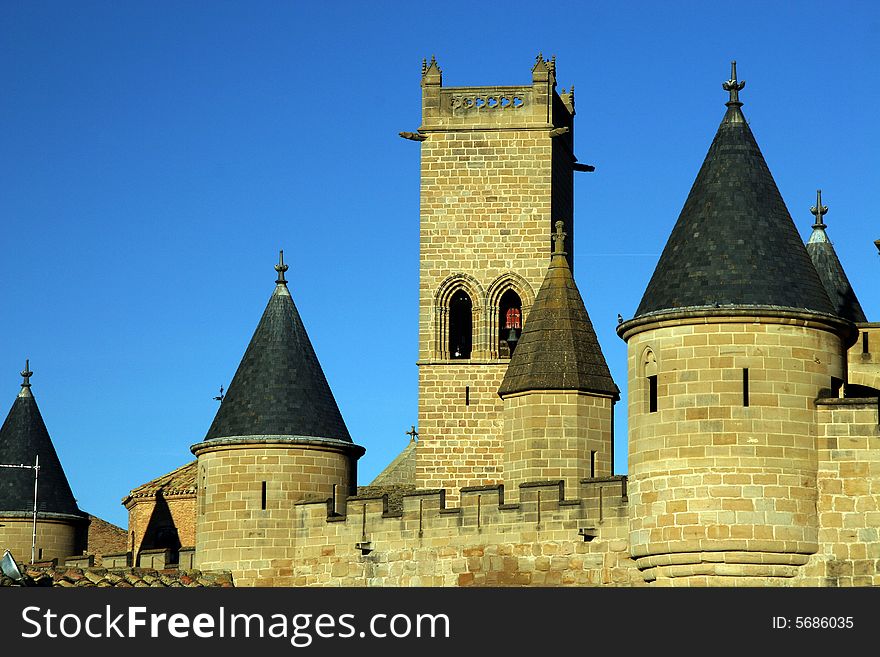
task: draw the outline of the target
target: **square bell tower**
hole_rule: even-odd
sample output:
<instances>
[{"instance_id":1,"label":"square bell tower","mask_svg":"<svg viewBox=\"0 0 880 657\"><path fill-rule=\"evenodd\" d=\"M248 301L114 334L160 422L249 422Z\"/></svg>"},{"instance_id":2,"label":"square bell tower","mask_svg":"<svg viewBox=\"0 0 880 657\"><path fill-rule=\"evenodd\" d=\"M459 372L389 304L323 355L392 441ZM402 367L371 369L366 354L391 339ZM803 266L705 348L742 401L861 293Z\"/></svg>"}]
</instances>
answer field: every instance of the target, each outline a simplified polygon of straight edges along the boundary
<instances>
[{"instance_id":1,"label":"square bell tower","mask_svg":"<svg viewBox=\"0 0 880 657\"><path fill-rule=\"evenodd\" d=\"M422 65L422 124L417 132L400 135L421 142L420 227L420 272L418 445L416 451L416 485L420 488L447 488L447 500L457 501L459 487L502 483L502 402L497 393L517 338L548 267L554 221L561 220L573 241L573 172L592 168L578 164L573 152L574 90L557 93L555 59L546 60L539 54L532 70L532 84L519 86L443 87L441 69L434 58Z\"/></svg>"}]
</instances>

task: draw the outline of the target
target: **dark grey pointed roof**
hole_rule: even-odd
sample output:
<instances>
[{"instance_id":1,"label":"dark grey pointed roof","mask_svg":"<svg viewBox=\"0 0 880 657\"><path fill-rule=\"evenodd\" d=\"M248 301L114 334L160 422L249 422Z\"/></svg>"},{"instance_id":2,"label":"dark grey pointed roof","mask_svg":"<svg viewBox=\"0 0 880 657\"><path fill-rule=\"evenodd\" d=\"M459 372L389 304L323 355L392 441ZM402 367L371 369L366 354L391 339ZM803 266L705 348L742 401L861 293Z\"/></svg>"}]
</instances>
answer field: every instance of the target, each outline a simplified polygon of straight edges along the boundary
<instances>
[{"instance_id":1,"label":"dark grey pointed roof","mask_svg":"<svg viewBox=\"0 0 880 657\"><path fill-rule=\"evenodd\" d=\"M531 309L499 390L501 396L533 390L575 390L610 395L617 399L620 392L613 380L592 325L561 246L561 239L556 239L557 247L551 259L548 271ZM558 222L557 235L561 233L561 222Z\"/></svg>"},{"instance_id":2,"label":"dark grey pointed roof","mask_svg":"<svg viewBox=\"0 0 880 657\"><path fill-rule=\"evenodd\" d=\"M636 312L635 317L663 311L716 306L767 307L835 313L743 113L737 96L732 92L728 108ZM735 74L730 82L738 92L744 83L736 84Z\"/></svg>"},{"instance_id":3,"label":"dark grey pointed roof","mask_svg":"<svg viewBox=\"0 0 880 657\"><path fill-rule=\"evenodd\" d=\"M813 231L806 245L806 249L834 308L835 313L842 318L857 323L868 321L831 242L827 235L823 218L828 208L821 205L821 192L818 192L817 206L812 209L817 218L816 222L813 226Z\"/></svg>"},{"instance_id":4,"label":"dark grey pointed roof","mask_svg":"<svg viewBox=\"0 0 880 657\"><path fill-rule=\"evenodd\" d=\"M76 502L26 377L21 389L0 430L0 463L11 465L34 465L36 455L39 459L38 512L74 515L82 515ZM28 514L32 512L34 499L34 471L30 469L18 469L2 468L0 472L0 512L21 512Z\"/></svg>"},{"instance_id":5,"label":"dark grey pointed roof","mask_svg":"<svg viewBox=\"0 0 880 657\"><path fill-rule=\"evenodd\" d=\"M210 428L204 440L246 436L275 436L324 438L351 442L350 436L305 329L280 270L279 280Z\"/></svg>"}]
</instances>

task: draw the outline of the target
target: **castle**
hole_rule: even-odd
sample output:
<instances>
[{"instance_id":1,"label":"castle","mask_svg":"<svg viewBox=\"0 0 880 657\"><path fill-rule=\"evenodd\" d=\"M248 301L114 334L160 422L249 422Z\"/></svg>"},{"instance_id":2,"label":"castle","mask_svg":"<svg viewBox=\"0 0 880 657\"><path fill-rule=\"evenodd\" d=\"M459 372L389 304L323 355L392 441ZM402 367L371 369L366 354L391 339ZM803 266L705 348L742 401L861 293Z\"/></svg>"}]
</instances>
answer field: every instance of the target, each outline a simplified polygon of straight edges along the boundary
<instances>
[{"instance_id":1,"label":"castle","mask_svg":"<svg viewBox=\"0 0 880 657\"><path fill-rule=\"evenodd\" d=\"M370 486L357 487L357 460L365 451L351 439L290 293L282 254L270 300L204 440L191 447L197 460L131 491L123 501L131 518L123 551L103 554L104 566L192 567L232 571L237 586L341 585L346 586L880 586L880 323L868 322L827 235L821 194L817 198L812 236L804 246L745 118L734 64L722 121L634 317L620 320L617 332L627 345L628 475L613 475L613 406L620 398L573 275L573 192L575 172L592 170L574 156L575 91L557 91L555 60L538 57L526 86L446 87L434 57L422 68L422 125L400 135L421 147L418 416L410 444ZM33 525L47 559L81 553L85 520L76 507L26 378L0 434L0 463L30 463L36 450L60 493L45 498ZM32 476L22 470L0 487L0 546L25 555L31 550Z\"/></svg>"}]
</instances>

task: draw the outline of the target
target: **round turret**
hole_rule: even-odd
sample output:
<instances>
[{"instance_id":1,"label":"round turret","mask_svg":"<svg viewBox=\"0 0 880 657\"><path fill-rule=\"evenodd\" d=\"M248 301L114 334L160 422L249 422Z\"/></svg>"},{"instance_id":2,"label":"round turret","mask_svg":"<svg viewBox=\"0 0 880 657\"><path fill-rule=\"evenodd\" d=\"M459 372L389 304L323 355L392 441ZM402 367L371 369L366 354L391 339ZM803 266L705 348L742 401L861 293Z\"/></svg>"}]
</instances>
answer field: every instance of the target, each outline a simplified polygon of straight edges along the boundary
<instances>
[{"instance_id":1,"label":"round turret","mask_svg":"<svg viewBox=\"0 0 880 657\"><path fill-rule=\"evenodd\" d=\"M619 398L619 391L613 380L566 257L564 223L557 220L551 261L499 390L504 403L504 429L503 472L508 501L519 501L519 485L530 481L563 480L566 495L577 496L582 479L613 475L612 417L614 404Z\"/></svg>"},{"instance_id":2,"label":"round turret","mask_svg":"<svg viewBox=\"0 0 880 657\"><path fill-rule=\"evenodd\" d=\"M0 556L7 549L18 562L60 559L81 554L86 546L86 533L89 522L87 514L79 510L31 389L30 378L33 374L27 364L22 373L23 383L6 419L0 428Z\"/></svg>"},{"instance_id":3,"label":"round turret","mask_svg":"<svg viewBox=\"0 0 880 657\"><path fill-rule=\"evenodd\" d=\"M836 313L799 236L741 110L738 94L745 84L736 79L735 69L725 87L731 94L728 109L667 244L635 317L617 327L628 346L629 390L629 466L631 518L631 553L647 579L662 584L762 585L785 582L818 549L816 419L815 398L843 381L845 352L855 327Z\"/></svg>"},{"instance_id":4,"label":"round turret","mask_svg":"<svg viewBox=\"0 0 880 657\"><path fill-rule=\"evenodd\" d=\"M203 569L232 569L240 585L269 584L279 571L278 563L290 557L295 543L293 520L296 502L332 499L340 504L356 490L356 461L366 450L353 444L283 277L287 268L281 257L276 287L218 411L204 441L191 447L198 459L196 547L196 566Z\"/></svg>"}]
</instances>

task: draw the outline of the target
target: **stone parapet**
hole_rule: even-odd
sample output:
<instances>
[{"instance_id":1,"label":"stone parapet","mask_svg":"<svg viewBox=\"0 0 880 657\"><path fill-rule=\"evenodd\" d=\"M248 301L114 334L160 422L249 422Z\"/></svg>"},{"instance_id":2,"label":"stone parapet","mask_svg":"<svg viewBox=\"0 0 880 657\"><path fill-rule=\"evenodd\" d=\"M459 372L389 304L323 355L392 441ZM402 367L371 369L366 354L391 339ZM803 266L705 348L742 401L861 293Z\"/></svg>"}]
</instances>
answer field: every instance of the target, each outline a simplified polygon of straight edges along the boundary
<instances>
[{"instance_id":1,"label":"stone parapet","mask_svg":"<svg viewBox=\"0 0 880 657\"><path fill-rule=\"evenodd\" d=\"M638 586L644 583L628 554L625 476L582 480L575 491L567 491L562 481L529 482L520 487L519 504L507 503L503 486L467 487L458 492L459 506L448 506L446 490L417 491L404 497L402 511L390 514L386 496L348 498L346 516L330 515L326 501L296 504L296 517L291 529L294 554L274 562L271 568L246 567L234 573L237 586L269 585L284 586L332 585L345 586Z\"/></svg>"},{"instance_id":2,"label":"stone parapet","mask_svg":"<svg viewBox=\"0 0 880 657\"><path fill-rule=\"evenodd\" d=\"M880 409L877 398L860 399L820 399L816 401L818 416L818 496L817 503L820 549L804 569L801 582L806 585L838 587L855 586L880 586Z\"/></svg>"}]
</instances>

